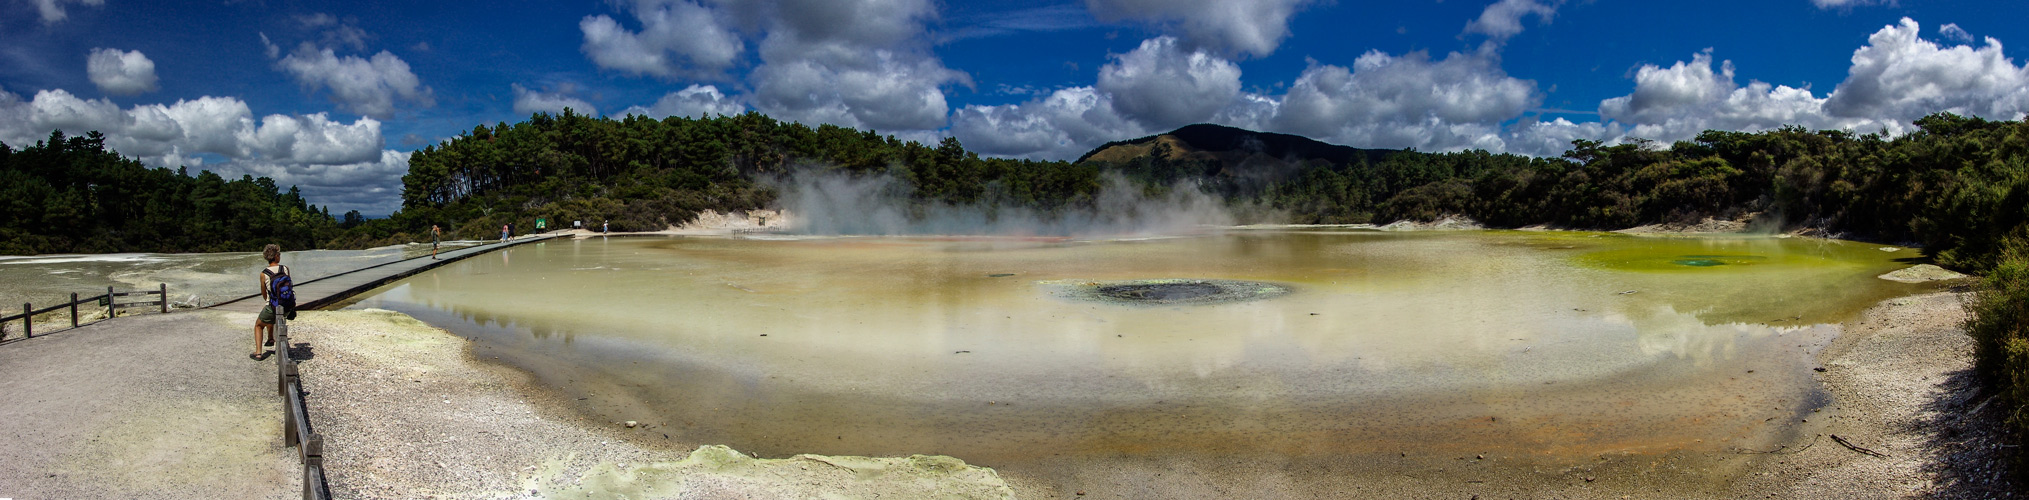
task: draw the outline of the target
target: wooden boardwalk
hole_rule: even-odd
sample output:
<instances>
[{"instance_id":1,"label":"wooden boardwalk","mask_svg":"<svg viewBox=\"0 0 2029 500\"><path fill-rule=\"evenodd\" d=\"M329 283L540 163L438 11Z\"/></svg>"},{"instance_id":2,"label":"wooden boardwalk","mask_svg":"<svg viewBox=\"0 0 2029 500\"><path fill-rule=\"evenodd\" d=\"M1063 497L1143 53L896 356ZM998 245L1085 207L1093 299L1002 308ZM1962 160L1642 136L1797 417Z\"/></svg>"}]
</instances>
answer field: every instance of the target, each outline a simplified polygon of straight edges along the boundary
<instances>
[{"instance_id":1,"label":"wooden boardwalk","mask_svg":"<svg viewBox=\"0 0 2029 500\"><path fill-rule=\"evenodd\" d=\"M439 253L437 260L425 256L371 266L294 284L299 310L314 310L343 300L376 287L465 258L517 245L545 241L564 236L556 234L540 234L517 237L508 241L463 248ZM218 310L257 313L265 304L258 293L209 307Z\"/></svg>"}]
</instances>

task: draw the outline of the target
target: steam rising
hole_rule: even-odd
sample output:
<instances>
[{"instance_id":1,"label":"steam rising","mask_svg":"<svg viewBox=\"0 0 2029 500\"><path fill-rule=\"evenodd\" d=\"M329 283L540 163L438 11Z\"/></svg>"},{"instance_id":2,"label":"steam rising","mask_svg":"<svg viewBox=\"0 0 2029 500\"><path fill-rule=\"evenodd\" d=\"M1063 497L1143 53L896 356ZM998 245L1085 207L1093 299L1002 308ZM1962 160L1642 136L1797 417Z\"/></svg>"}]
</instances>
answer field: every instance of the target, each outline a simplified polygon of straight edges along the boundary
<instances>
[{"instance_id":1,"label":"steam rising","mask_svg":"<svg viewBox=\"0 0 2029 500\"><path fill-rule=\"evenodd\" d=\"M1195 183L1182 183L1153 195L1117 174L1108 174L1099 193L1088 203L1075 203L1056 210L1040 210L1005 201L987 201L962 205L911 200L912 186L890 174L867 176L809 172L798 174L779 186L783 207L800 216L795 232L819 235L927 235L1075 236L1080 237L1154 235L1199 232L1210 226L1231 226L1239 219L1221 198L1204 193ZM989 200L1006 197L988 194Z\"/></svg>"}]
</instances>

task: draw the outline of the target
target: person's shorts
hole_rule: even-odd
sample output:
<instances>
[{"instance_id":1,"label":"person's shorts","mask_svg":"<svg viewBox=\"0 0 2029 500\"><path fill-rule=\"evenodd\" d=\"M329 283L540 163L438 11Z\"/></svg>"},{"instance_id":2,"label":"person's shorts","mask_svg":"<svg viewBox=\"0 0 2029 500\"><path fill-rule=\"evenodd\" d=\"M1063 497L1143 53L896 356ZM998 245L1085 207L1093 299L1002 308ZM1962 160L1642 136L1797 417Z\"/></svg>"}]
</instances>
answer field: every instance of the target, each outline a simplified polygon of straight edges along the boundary
<instances>
[{"instance_id":1,"label":"person's shorts","mask_svg":"<svg viewBox=\"0 0 2029 500\"><path fill-rule=\"evenodd\" d=\"M266 324L274 324L276 320L276 312L273 305L269 305L263 307L259 314L259 322Z\"/></svg>"}]
</instances>

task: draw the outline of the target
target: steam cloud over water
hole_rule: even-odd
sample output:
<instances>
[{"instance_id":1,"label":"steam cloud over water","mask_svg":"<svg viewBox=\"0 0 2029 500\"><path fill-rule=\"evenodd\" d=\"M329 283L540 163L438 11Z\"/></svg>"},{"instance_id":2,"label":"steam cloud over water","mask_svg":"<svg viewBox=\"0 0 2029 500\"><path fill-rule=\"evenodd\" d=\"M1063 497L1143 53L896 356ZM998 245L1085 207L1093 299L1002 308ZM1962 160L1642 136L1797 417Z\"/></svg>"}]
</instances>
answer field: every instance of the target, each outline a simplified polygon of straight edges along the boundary
<instances>
[{"instance_id":1,"label":"steam cloud over water","mask_svg":"<svg viewBox=\"0 0 2029 500\"><path fill-rule=\"evenodd\" d=\"M1048 211L1017 205L1009 201L985 201L963 205L911 200L912 186L892 175L854 176L838 173L800 173L778 186L784 208L798 215L795 231L815 235L905 235L1108 236L1171 234L1196 231L1205 226L1231 226L1241 219L1219 197L1205 193L1193 183L1182 183L1154 196L1117 174L1106 175L1102 189L1089 204L1074 204Z\"/></svg>"}]
</instances>

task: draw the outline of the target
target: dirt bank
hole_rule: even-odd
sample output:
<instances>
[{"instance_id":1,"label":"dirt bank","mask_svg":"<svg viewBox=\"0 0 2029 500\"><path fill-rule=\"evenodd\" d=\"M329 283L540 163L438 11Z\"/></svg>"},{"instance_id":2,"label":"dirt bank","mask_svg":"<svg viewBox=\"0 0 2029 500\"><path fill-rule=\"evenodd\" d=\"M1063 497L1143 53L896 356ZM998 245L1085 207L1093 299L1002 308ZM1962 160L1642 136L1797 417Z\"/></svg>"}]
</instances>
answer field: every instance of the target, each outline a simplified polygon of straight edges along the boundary
<instances>
[{"instance_id":1,"label":"dirt bank","mask_svg":"<svg viewBox=\"0 0 2029 500\"><path fill-rule=\"evenodd\" d=\"M1775 454L1781 458L1742 478L1735 490L1740 496L1806 498L2003 498L2018 490L2009 478L2002 448L2016 444L2001 433L2001 409L1989 404L1993 392L1979 389L1971 378L1971 339L1961 331L1963 293L1935 293L1887 300L1847 326L1845 333L1818 356L1826 371L1819 376L1834 399L1807 428L1807 440ZM1871 456L1830 439L1834 434L1853 446L1880 454Z\"/></svg>"}]
</instances>

